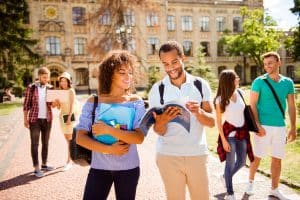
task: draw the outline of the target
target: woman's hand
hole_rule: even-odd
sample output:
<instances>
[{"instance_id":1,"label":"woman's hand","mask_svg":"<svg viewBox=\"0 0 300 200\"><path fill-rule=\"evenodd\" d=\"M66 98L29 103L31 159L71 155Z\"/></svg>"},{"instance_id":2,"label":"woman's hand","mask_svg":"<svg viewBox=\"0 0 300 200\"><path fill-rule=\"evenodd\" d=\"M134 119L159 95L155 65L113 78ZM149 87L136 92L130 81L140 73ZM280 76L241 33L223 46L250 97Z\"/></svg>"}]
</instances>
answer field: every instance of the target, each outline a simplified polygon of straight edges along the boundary
<instances>
[{"instance_id":1,"label":"woman's hand","mask_svg":"<svg viewBox=\"0 0 300 200\"><path fill-rule=\"evenodd\" d=\"M222 139L222 144L223 148L226 152L230 152L231 150L231 149L230 145L226 139L224 139L223 141Z\"/></svg>"},{"instance_id":2,"label":"woman's hand","mask_svg":"<svg viewBox=\"0 0 300 200\"><path fill-rule=\"evenodd\" d=\"M121 141L119 141L111 145L111 151L109 153L111 154L120 156L127 153L129 149L129 147L130 145Z\"/></svg>"},{"instance_id":3,"label":"woman's hand","mask_svg":"<svg viewBox=\"0 0 300 200\"><path fill-rule=\"evenodd\" d=\"M99 122L94 123L92 127L92 132L94 136L97 136L109 133L112 132L109 130L113 127L109 127L111 126L105 124L105 123L101 121L97 121Z\"/></svg>"}]
</instances>

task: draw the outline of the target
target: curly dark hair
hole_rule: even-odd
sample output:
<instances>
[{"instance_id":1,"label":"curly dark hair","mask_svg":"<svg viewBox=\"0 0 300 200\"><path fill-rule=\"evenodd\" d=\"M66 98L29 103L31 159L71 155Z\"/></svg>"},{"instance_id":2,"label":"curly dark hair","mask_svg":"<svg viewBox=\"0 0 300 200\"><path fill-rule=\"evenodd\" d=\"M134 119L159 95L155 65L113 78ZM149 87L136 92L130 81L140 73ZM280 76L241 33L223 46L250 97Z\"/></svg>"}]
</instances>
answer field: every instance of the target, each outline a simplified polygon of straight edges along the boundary
<instances>
[{"instance_id":1,"label":"curly dark hair","mask_svg":"<svg viewBox=\"0 0 300 200\"><path fill-rule=\"evenodd\" d=\"M161 52L165 52L163 53L169 52L175 49L176 50L178 55L181 57L184 55L183 50L183 48L181 44L176 41L168 41L163 44L162 45L159 50L159 58L161 53Z\"/></svg>"},{"instance_id":2,"label":"curly dark hair","mask_svg":"<svg viewBox=\"0 0 300 200\"><path fill-rule=\"evenodd\" d=\"M129 67L133 70L133 74L135 69L137 65L137 58L128 51L122 50L113 50L108 53L102 61L99 67L98 86L98 90L99 94L109 94L111 90L112 81L113 75L116 70L119 70L122 65L125 65ZM129 90L133 90L133 84L132 86Z\"/></svg>"},{"instance_id":3,"label":"curly dark hair","mask_svg":"<svg viewBox=\"0 0 300 200\"><path fill-rule=\"evenodd\" d=\"M236 72L234 70L230 69L226 69L221 72L219 78L219 82L217 91L216 96L214 99L214 106L216 103L216 99L219 95L221 99L220 104L221 113L224 113L225 111L226 106L230 103L230 99L234 92L236 87L235 84L235 80L237 76Z\"/></svg>"}]
</instances>

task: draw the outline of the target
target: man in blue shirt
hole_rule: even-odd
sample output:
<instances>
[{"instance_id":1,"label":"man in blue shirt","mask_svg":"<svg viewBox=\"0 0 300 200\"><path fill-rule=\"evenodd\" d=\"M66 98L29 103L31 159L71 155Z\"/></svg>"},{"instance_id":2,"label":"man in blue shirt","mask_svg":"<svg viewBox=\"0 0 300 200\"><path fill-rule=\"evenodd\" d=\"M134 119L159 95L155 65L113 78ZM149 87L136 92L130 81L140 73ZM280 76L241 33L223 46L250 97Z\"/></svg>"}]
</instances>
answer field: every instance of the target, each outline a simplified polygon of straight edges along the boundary
<instances>
[{"instance_id":1,"label":"man in blue shirt","mask_svg":"<svg viewBox=\"0 0 300 200\"><path fill-rule=\"evenodd\" d=\"M281 161L284 157L284 152L287 136L288 142L294 141L296 137L296 116L295 95L295 91L293 81L289 78L279 74L279 68L281 64L279 53L273 52L268 52L262 56L263 58L264 68L267 73L261 76L256 78L252 84L250 96L250 102L259 130L259 132L253 135L253 141L255 160L250 164L249 183L246 192L249 196L253 194L253 182L256 171L259 166L261 158L266 157L267 149L270 148L271 162L271 172L272 186L269 194L283 200L289 199L278 189L281 171ZM290 130L286 133L287 130L284 116L284 112L288 105L288 112L290 120ZM270 87L271 85L278 97L278 104ZM270 86L266 83L269 82ZM282 108L281 112L280 104Z\"/></svg>"}]
</instances>

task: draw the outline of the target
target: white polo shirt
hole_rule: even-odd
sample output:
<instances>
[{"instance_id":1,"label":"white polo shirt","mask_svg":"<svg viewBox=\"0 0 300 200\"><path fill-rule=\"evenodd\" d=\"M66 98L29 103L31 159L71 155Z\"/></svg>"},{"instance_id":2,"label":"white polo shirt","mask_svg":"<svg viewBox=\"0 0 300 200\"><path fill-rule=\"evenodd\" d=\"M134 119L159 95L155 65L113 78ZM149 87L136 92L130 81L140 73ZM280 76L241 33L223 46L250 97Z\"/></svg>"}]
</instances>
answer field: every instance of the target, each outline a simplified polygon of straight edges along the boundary
<instances>
[{"instance_id":1,"label":"white polo shirt","mask_svg":"<svg viewBox=\"0 0 300 200\"><path fill-rule=\"evenodd\" d=\"M179 156L190 156L203 155L208 154L207 142L206 139L205 130L203 126L196 118L193 114L191 114L190 121L190 133L183 127L180 124L172 122L168 123L166 132L164 136L159 136L156 145L157 154L158 153L166 155ZM187 100L192 100L200 102L203 101L210 101L211 91L208 82L201 78L197 77L197 79L201 80L202 86L203 100L199 91L194 84L195 77L187 73L186 74L186 82L181 85L181 89L173 85L172 85L168 76L164 77L162 81L165 86L164 89L164 102L166 103L170 101L186 99ZM149 108L154 107L161 107L160 100L159 87L161 80L153 85L149 93Z\"/></svg>"}]
</instances>

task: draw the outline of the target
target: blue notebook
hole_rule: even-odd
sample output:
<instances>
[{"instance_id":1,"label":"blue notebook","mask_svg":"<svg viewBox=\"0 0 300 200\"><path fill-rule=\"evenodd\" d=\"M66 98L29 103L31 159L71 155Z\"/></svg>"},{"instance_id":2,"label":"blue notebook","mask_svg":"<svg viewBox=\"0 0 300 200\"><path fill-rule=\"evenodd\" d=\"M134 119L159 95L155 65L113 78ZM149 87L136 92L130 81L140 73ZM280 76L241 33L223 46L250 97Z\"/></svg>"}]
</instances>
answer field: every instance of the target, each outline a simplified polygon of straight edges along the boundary
<instances>
[{"instance_id":1,"label":"blue notebook","mask_svg":"<svg viewBox=\"0 0 300 200\"><path fill-rule=\"evenodd\" d=\"M102 121L108 125L125 130L131 130L133 129L133 125L135 114L135 110L133 107L129 107L125 105L119 104L111 104L101 103L100 106L98 113L99 113L99 117L95 120ZM117 138L113 137L108 132L107 134L96 136L95 139L102 143L109 145L113 144L118 141Z\"/></svg>"}]
</instances>

